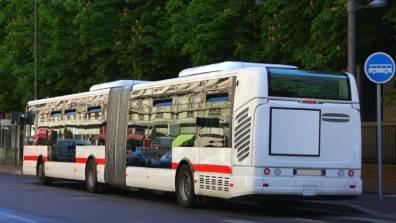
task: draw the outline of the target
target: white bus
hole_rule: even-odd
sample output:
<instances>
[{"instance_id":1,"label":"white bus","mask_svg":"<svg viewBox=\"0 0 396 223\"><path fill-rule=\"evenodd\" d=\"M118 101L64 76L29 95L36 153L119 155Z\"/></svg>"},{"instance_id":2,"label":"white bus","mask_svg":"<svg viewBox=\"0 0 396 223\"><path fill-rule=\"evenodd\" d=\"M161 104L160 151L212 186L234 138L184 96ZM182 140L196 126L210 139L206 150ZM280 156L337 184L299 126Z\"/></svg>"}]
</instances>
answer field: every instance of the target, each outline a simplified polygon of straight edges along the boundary
<instances>
[{"instance_id":1,"label":"white bus","mask_svg":"<svg viewBox=\"0 0 396 223\"><path fill-rule=\"evenodd\" d=\"M237 197L260 195L296 195L300 196L333 195L358 195L362 192L361 169L361 138L359 101L355 81L352 75L323 73L301 70L294 66L236 62L225 62L216 64L182 70L177 78L155 82L121 81L93 86L88 92L28 102L27 108L26 143L24 150L23 173L37 176L40 183L45 185L55 178L85 181L88 191L95 192L100 184L176 192L178 203L184 207L194 206L197 196L208 196L228 199Z\"/></svg>"}]
</instances>

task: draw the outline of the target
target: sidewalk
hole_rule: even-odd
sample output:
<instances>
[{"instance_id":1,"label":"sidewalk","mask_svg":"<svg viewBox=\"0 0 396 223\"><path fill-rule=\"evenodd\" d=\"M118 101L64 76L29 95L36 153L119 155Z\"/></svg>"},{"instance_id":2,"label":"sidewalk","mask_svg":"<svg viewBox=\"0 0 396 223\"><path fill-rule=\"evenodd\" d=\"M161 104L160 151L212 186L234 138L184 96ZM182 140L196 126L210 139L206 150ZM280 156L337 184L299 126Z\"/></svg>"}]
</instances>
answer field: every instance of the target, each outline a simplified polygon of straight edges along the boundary
<instances>
[{"instance_id":1,"label":"sidewalk","mask_svg":"<svg viewBox=\"0 0 396 223\"><path fill-rule=\"evenodd\" d=\"M0 162L0 173L17 174L21 174L22 172L22 170L21 166L15 166L15 164L14 163L10 163Z\"/></svg>"},{"instance_id":2,"label":"sidewalk","mask_svg":"<svg viewBox=\"0 0 396 223\"><path fill-rule=\"evenodd\" d=\"M382 203L379 202L376 194L370 193L364 193L355 199L337 200L321 200L319 199L307 200L304 202L316 204L326 205L327 210L341 212L347 214L351 212L356 213L363 213L372 217L380 219L386 219L396 223L396 195L384 195L383 198Z\"/></svg>"},{"instance_id":3,"label":"sidewalk","mask_svg":"<svg viewBox=\"0 0 396 223\"><path fill-rule=\"evenodd\" d=\"M396 221L396 195L383 195L383 199L381 204L378 200L377 194L370 193L366 193L360 196L355 200L350 201L351 204L357 205L362 207L367 210L363 211L373 215L380 214L380 215L385 216L392 219Z\"/></svg>"}]
</instances>

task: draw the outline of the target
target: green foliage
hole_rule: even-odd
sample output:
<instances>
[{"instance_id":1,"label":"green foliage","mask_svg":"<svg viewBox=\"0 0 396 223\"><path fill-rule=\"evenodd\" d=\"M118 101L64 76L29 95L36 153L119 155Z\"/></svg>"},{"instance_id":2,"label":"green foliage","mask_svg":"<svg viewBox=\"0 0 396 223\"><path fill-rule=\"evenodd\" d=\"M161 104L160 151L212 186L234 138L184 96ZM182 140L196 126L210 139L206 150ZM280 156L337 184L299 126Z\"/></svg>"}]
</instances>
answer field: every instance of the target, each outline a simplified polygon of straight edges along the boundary
<instances>
[{"instance_id":1,"label":"green foliage","mask_svg":"<svg viewBox=\"0 0 396 223\"><path fill-rule=\"evenodd\" d=\"M190 2L179 0L169 0L166 5L166 14L168 27L169 37L168 43L178 49L180 54L189 58L192 65L198 65L212 63L227 60L237 60L243 58L245 59L258 60L257 56L246 51L250 47L255 46L259 39L259 30L253 25L259 21L259 16L252 14L257 11L253 1L225 0L214 1L208 0L204 1L200 0L194 0Z\"/></svg>"},{"instance_id":2,"label":"green foliage","mask_svg":"<svg viewBox=\"0 0 396 223\"><path fill-rule=\"evenodd\" d=\"M93 84L120 79L156 80L175 77L180 70L187 67L224 61L236 60L256 62L281 63L293 64L304 68L328 71L344 71L347 64L347 21L346 0L267 0L262 4L256 5L254 0L101 0L94 1L72 0L39 0L39 57L38 70L39 98L49 97L85 91ZM33 51L34 29L34 0L19 0L17 1L0 1L0 111L23 110L27 101L33 99L33 76L34 68ZM389 8L362 10L358 12L358 28L357 32L358 46L358 62L362 63L369 53L381 50L396 56L396 7L394 3Z\"/></svg>"},{"instance_id":3,"label":"green foliage","mask_svg":"<svg viewBox=\"0 0 396 223\"><path fill-rule=\"evenodd\" d=\"M30 0L22 0L20 1L3 1L0 3L1 9L0 22L1 30L2 30L0 38L1 42L0 49L0 54L1 58L0 63L0 110L2 111L15 110L23 108L21 101L25 102L32 97L27 95L32 92L33 87L31 86L33 74L33 53L32 48L33 38L32 34L33 32L32 19L33 5Z\"/></svg>"}]
</instances>

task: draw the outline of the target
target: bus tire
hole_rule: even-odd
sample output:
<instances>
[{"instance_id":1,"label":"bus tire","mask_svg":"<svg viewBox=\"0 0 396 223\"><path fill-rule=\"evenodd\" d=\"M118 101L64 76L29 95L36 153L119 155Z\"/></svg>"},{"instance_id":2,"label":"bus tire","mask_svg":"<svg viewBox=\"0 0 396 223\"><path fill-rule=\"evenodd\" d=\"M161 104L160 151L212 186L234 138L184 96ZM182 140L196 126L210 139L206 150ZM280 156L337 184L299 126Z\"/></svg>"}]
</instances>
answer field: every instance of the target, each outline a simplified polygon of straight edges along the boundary
<instances>
[{"instance_id":1,"label":"bus tire","mask_svg":"<svg viewBox=\"0 0 396 223\"><path fill-rule=\"evenodd\" d=\"M45 174L45 167L44 162L40 159L38 164L37 167L37 177L40 185L49 185L51 182L50 178L46 177Z\"/></svg>"},{"instance_id":2,"label":"bus tire","mask_svg":"<svg viewBox=\"0 0 396 223\"><path fill-rule=\"evenodd\" d=\"M92 159L89 159L86 165L85 178L86 185L87 191L91 192L92 193L96 193L98 189L97 176L96 164L95 160L91 158Z\"/></svg>"},{"instance_id":3,"label":"bus tire","mask_svg":"<svg viewBox=\"0 0 396 223\"><path fill-rule=\"evenodd\" d=\"M181 166L177 173L176 180L176 194L178 203L181 207L188 208L195 207L197 198L194 191L194 184L193 175L191 169L188 165L184 165L182 166Z\"/></svg>"}]
</instances>

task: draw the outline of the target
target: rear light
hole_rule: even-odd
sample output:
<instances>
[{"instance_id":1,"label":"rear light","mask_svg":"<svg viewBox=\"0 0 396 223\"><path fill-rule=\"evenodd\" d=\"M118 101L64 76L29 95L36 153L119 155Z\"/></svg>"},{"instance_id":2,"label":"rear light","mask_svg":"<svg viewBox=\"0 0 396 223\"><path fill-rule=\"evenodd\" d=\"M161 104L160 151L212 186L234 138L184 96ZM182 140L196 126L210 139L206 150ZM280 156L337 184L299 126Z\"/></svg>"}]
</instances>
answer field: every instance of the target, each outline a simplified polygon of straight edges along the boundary
<instances>
[{"instance_id":1,"label":"rear light","mask_svg":"<svg viewBox=\"0 0 396 223\"><path fill-rule=\"evenodd\" d=\"M314 100L303 100L302 102L305 104L317 104L318 102Z\"/></svg>"},{"instance_id":2,"label":"rear light","mask_svg":"<svg viewBox=\"0 0 396 223\"><path fill-rule=\"evenodd\" d=\"M343 171L342 169L338 171L338 175L339 177L343 177L345 173L344 174L344 169Z\"/></svg>"},{"instance_id":3,"label":"rear light","mask_svg":"<svg viewBox=\"0 0 396 223\"><path fill-rule=\"evenodd\" d=\"M350 185L350 189L355 189L356 187L356 185Z\"/></svg>"},{"instance_id":4,"label":"rear light","mask_svg":"<svg viewBox=\"0 0 396 223\"><path fill-rule=\"evenodd\" d=\"M269 168L265 168L264 171L264 175L268 176L269 174L270 176L270 172L271 172Z\"/></svg>"},{"instance_id":5,"label":"rear light","mask_svg":"<svg viewBox=\"0 0 396 223\"><path fill-rule=\"evenodd\" d=\"M348 172L348 176L351 177L355 176L354 175L354 171L353 170L349 170Z\"/></svg>"},{"instance_id":6,"label":"rear light","mask_svg":"<svg viewBox=\"0 0 396 223\"><path fill-rule=\"evenodd\" d=\"M276 168L274 171L275 175L278 176L281 174L281 169L280 168Z\"/></svg>"},{"instance_id":7,"label":"rear light","mask_svg":"<svg viewBox=\"0 0 396 223\"><path fill-rule=\"evenodd\" d=\"M264 187L269 187L269 184L268 183L264 183L263 186Z\"/></svg>"}]
</instances>

